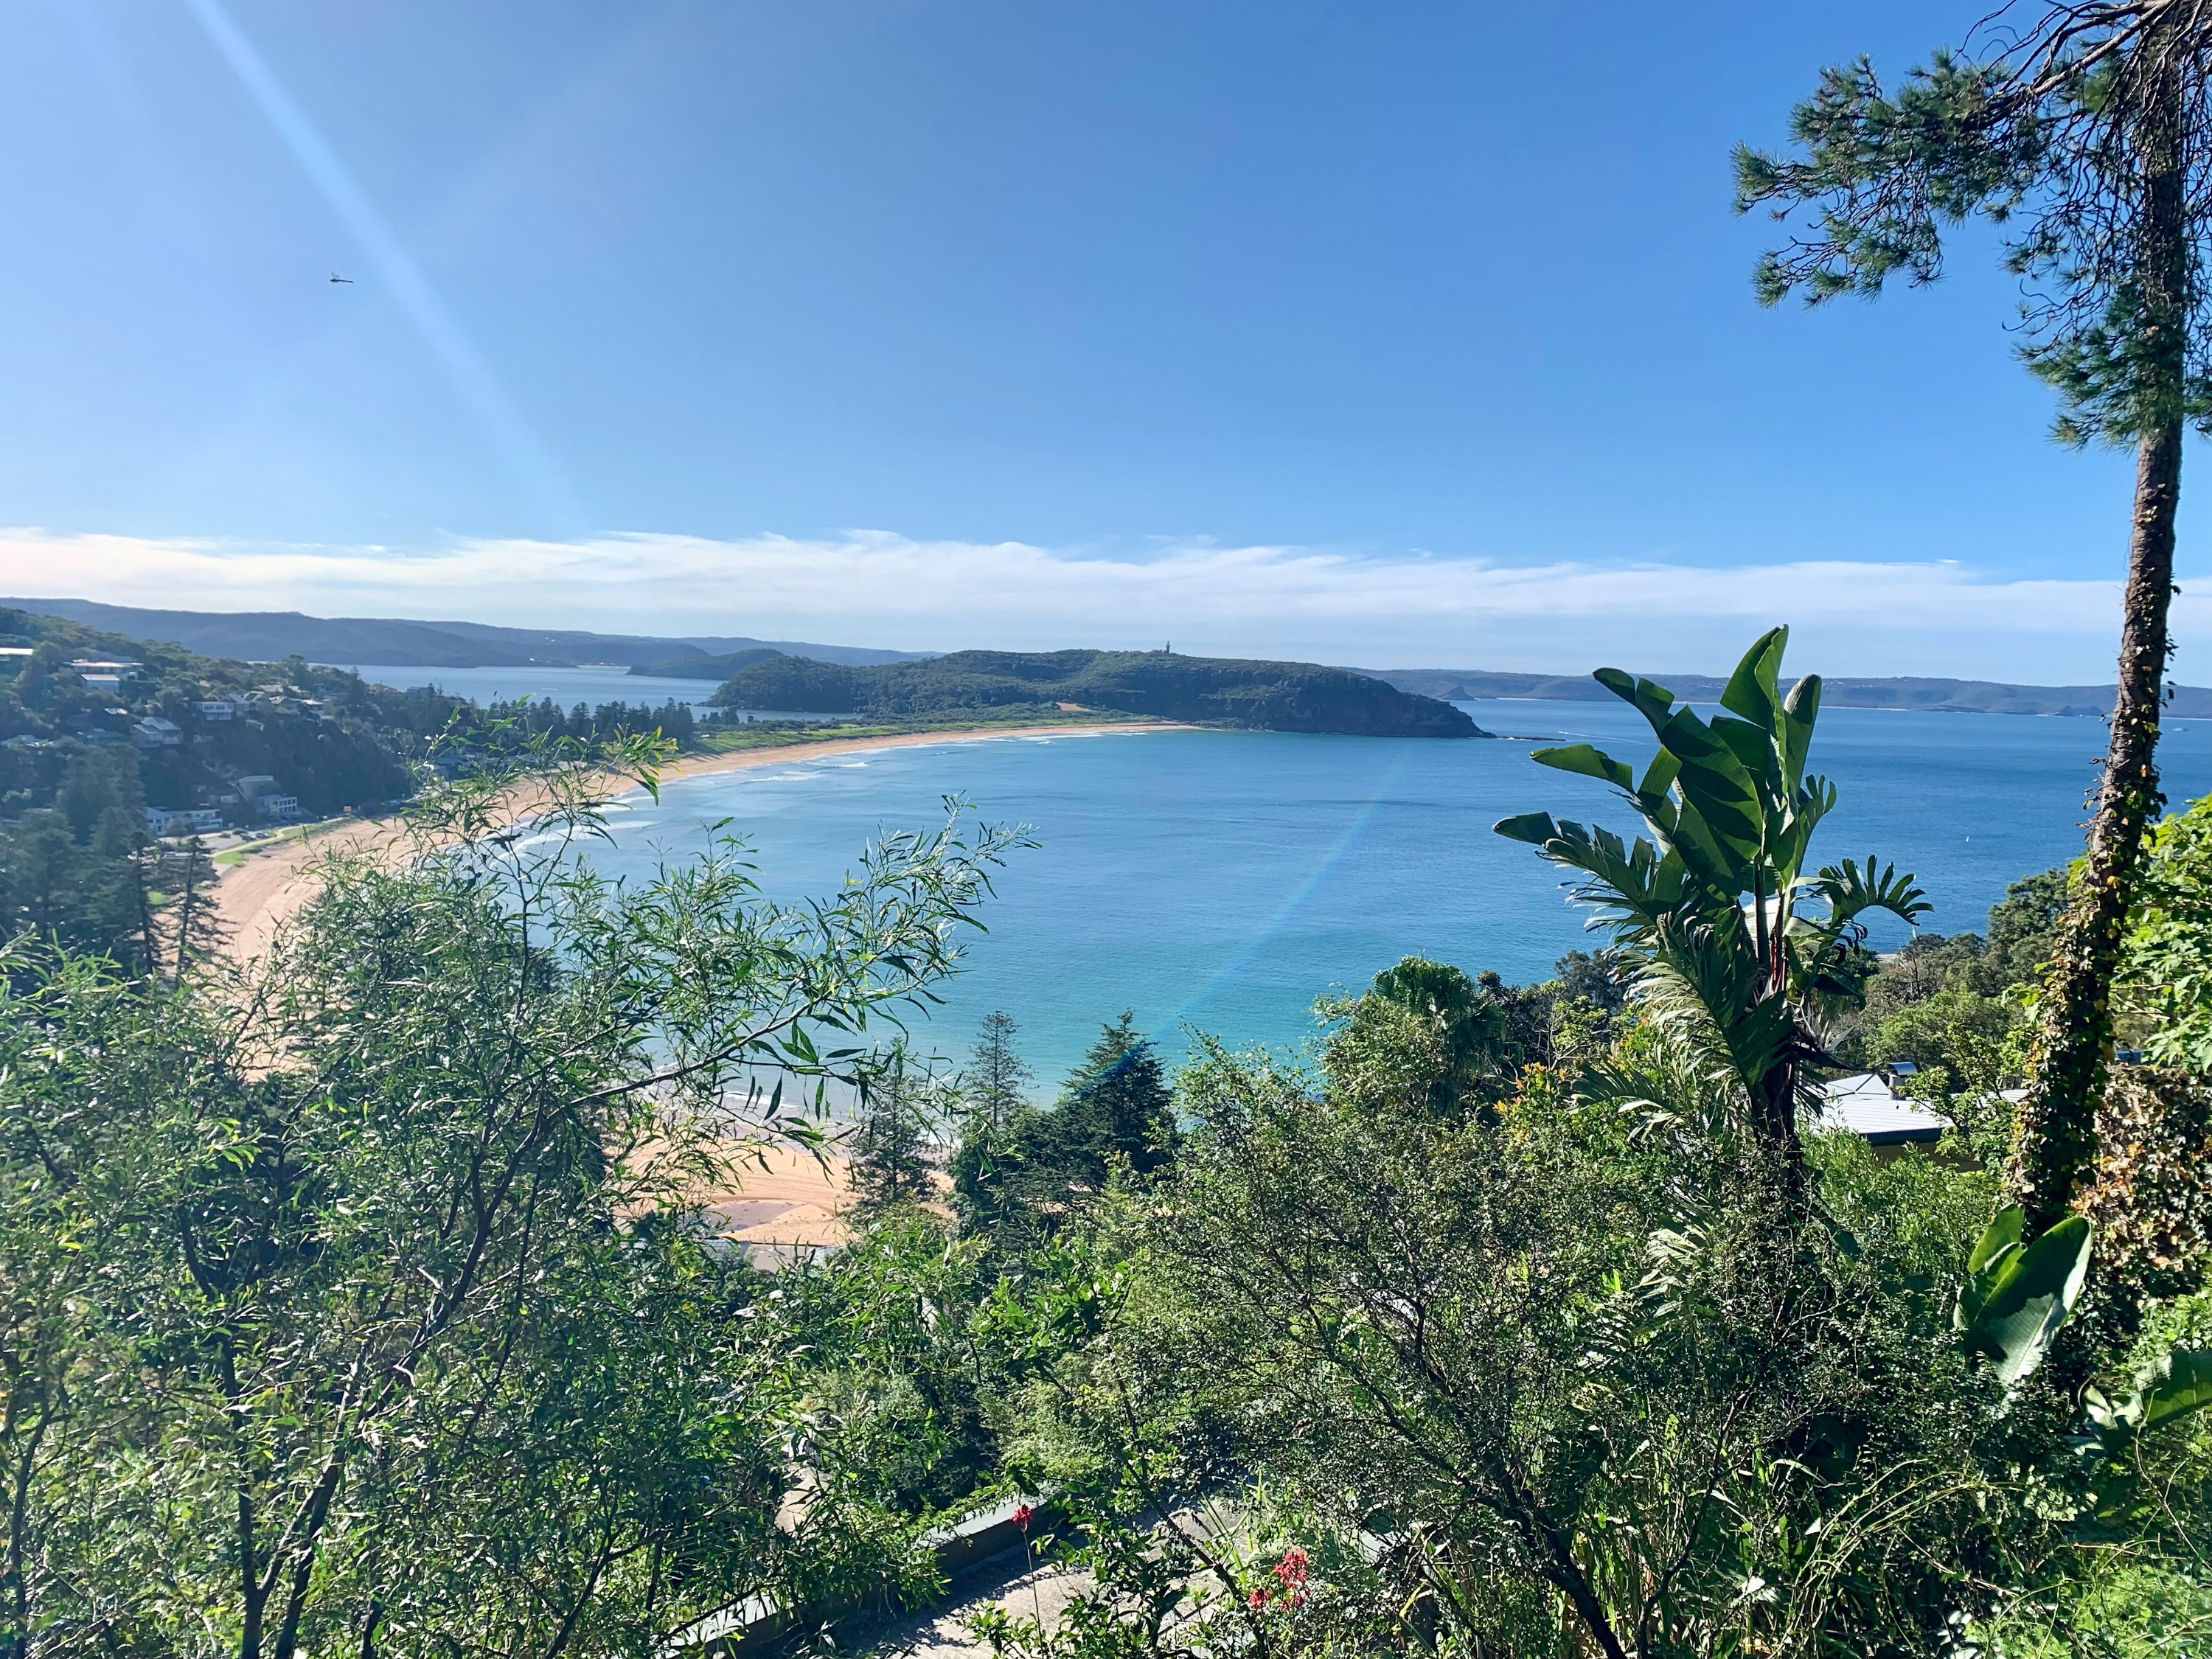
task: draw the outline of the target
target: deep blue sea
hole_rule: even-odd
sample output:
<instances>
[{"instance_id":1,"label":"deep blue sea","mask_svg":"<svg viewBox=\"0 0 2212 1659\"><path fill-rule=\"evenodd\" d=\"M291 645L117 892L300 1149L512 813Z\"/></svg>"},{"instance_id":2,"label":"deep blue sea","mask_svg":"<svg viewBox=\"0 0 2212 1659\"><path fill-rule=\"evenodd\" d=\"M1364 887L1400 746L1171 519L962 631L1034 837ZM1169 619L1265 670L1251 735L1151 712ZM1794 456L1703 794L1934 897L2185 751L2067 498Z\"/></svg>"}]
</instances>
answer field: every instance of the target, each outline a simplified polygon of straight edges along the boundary
<instances>
[{"instance_id":1,"label":"deep blue sea","mask_svg":"<svg viewBox=\"0 0 2212 1659\"><path fill-rule=\"evenodd\" d=\"M597 855L609 870L640 875L658 859L695 852L720 819L750 842L769 895L787 900L829 891L883 828L932 825L947 793L965 797L989 822L1028 824L1041 846L1012 857L943 1007L915 1031L920 1046L963 1057L983 1013L1005 1008L1020 1024L1023 1050L1048 1085L1073 1065L1103 1023L1127 1007L1172 1054L1197 1028L1237 1043L1296 1044L1310 1032L1313 1000L1338 988L1355 990L1401 956L1416 952L1521 981L1544 976L1563 951L1595 944L1551 866L1490 831L1498 817L1538 808L1630 829L1626 813L1598 785L1535 766L1529 741L1405 740L1203 731L1140 731L1096 736L967 740L775 764L672 782L657 806L641 795L619 817L618 845ZM2106 727L2093 719L1840 710L1822 714L1814 767L1838 781L1842 799L1814 846L1821 861L1875 852L1917 873L1937 907L1926 926L1942 932L1976 928L2011 879L2075 855ZM1544 741L1592 740L1640 766L1652 745L1632 709L1600 702L1485 702L1463 705L1486 729ZM2178 802L2212 790L2212 722L2174 721L2162 745L2169 797Z\"/></svg>"}]
</instances>

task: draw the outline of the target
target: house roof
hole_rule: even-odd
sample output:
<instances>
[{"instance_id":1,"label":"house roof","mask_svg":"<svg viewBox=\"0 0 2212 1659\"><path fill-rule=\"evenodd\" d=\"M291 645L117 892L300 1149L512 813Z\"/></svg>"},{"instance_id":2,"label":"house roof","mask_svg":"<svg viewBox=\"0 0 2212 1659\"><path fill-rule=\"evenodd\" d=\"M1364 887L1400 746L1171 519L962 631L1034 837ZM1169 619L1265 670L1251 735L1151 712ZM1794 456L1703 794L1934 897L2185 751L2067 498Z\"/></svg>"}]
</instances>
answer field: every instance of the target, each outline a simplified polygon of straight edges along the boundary
<instances>
[{"instance_id":1,"label":"house roof","mask_svg":"<svg viewBox=\"0 0 2212 1659\"><path fill-rule=\"evenodd\" d=\"M1919 1102L1895 1093L1880 1075L1863 1073L1840 1079L1821 1086L1820 1127L1848 1129L1875 1146L1936 1141L1949 1121Z\"/></svg>"}]
</instances>

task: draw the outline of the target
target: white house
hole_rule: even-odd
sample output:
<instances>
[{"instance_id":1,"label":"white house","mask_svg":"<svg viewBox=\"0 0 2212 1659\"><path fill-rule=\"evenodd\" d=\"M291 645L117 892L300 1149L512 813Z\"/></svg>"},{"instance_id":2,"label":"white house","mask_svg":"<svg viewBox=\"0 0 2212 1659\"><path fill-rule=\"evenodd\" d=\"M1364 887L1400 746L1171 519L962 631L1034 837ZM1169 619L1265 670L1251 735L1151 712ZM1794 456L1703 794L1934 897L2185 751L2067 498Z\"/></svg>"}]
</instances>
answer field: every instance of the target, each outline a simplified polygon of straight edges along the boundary
<instances>
[{"instance_id":1,"label":"white house","mask_svg":"<svg viewBox=\"0 0 2212 1659\"><path fill-rule=\"evenodd\" d=\"M1920 1102L1896 1093L1881 1076L1869 1073L1842 1078L1822 1086L1820 1127L1850 1129L1876 1147L1937 1141L1949 1121Z\"/></svg>"},{"instance_id":2,"label":"white house","mask_svg":"<svg viewBox=\"0 0 2212 1659\"><path fill-rule=\"evenodd\" d=\"M159 715L148 715L137 722L131 728L131 739L143 747L176 746L182 743L183 732L176 723Z\"/></svg>"},{"instance_id":3,"label":"white house","mask_svg":"<svg viewBox=\"0 0 2212 1659\"><path fill-rule=\"evenodd\" d=\"M237 711L239 705L227 699L210 699L198 702L196 706L197 711L202 719L209 720L228 720L233 719Z\"/></svg>"},{"instance_id":4,"label":"white house","mask_svg":"<svg viewBox=\"0 0 2212 1659\"><path fill-rule=\"evenodd\" d=\"M217 809L167 809L149 806L144 810L148 830L157 836L218 830L222 827L222 814Z\"/></svg>"}]
</instances>

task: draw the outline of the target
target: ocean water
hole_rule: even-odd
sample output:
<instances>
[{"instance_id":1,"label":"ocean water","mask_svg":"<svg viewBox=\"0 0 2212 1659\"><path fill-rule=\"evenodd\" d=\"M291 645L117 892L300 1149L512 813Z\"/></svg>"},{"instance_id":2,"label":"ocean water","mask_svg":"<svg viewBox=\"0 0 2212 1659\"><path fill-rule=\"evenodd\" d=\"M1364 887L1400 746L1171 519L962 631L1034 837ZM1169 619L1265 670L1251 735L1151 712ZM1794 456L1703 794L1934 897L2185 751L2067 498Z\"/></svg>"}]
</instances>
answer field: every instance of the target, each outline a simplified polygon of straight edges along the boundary
<instances>
[{"instance_id":1,"label":"ocean water","mask_svg":"<svg viewBox=\"0 0 2212 1659\"><path fill-rule=\"evenodd\" d=\"M580 702L594 708L607 702L647 703L658 707L672 698L704 710L718 681L630 675L625 667L491 667L448 668L380 665L332 665L353 670L368 681L402 690L434 685L447 693L486 704L497 701L551 699L565 711Z\"/></svg>"},{"instance_id":2,"label":"ocean water","mask_svg":"<svg viewBox=\"0 0 2212 1659\"><path fill-rule=\"evenodd\" d=\"M641 795L624 803L615 845L594 854L610 872L635 876L699 850L719 822L750 842L769 895L787 901L828 892L882 830L937 823L945 794L965 798L988 822L1027 824L1040 846L1012 854L943 1006L913 1028L919 1046L963 1057L984 1013L1004 1008L1019 1023L1022 1049L1048 1086L1075 1062L1103 1023L1127 1007L1171 1055L1201 1030L1237 1044L1294 1045L1310 1035L1316 996L1358 988L1404 954L1419 953L1519 981L1545 976L1562 951L1597 945L1552 866L1490 831L1495 819L1537 808L1630 830L1630 817L1601 786L1534 765L1531 741L1593 741L1639 766L1651 749L1647 728L1626 705L1529 702L1463 704L1501 742L1406 740L1206 731L1154 731L964 740L795 761L670 782L657 805ZM2106 730L2097 720L1832 709L1821 717L1813 768L1837 780L1842 799L1814 844L1820 861L1875 853L1917 873L1937 908L1924 926L1944 932L1976 928L2011 879L2075 855ZM2169 797L2177 802L2212 790L2212 722L2175 721L2162 744ZM1876 933L1884 947L1902 941L1902 927Z\"/></svg>"}]
</instances>

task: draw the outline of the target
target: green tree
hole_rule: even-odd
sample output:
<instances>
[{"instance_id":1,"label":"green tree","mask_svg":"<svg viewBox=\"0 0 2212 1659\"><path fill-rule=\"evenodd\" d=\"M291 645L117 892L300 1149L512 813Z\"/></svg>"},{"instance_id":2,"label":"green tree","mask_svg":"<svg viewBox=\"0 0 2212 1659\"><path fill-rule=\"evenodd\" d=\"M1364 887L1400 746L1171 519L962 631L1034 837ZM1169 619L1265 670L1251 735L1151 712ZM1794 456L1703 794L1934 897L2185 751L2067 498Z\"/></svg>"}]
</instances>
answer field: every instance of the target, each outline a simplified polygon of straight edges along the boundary
<instances>
[{"instance_id":1,"label":"green tree","mask_svg":"<svg viewBox=\"0 0 2212 1659\"><path fill-rule=\"evenodd\" d=\"M1172 1158L1176 1135L1173 1102L1152 1042L1136 1030L1133 1012L1125 1010L1117 1020L1107 1025L1066 1081L1054 1109L1036 1121L1039 1161L1050 1165L1070 1186L1096 1192L1103 1187L1111 1163L1123 1159L1139 1175L1152 1173Z\"/></svg>"},{"instance_id":2,"label":"green tree","mask_svg":"<svg viewBox=\"0 0 2212 1659\"><path fill-rule=\"evenodd\" d=\"M964 1224L1020 1243L1054 1231L1103 1192L1114 1169L1125 1165L1139 1176L1154 1173L1172 1158L1176 1136L1172 1098L1152 1043L1134 1028L1133 1011L1106 1026L1048 1109L1024 1106L1000 1129L972 1119L954 1158L955 1199Z\"/></svg>"},{"instance_id":3,"label":"green tree","mask_svg":"<svg viewBox=\"0 0 2212 1659\"><path fill-rule=\"evenodd\" d=\"M1917 1188L1887 1188L1871 1158L1823 1193L1852 1242L1774 1234L1765 1174L1697 1111L1642 1129L1609 1102L1560 1091L1519 1097L1495 1119L1383 1111L1293 1071L1207 1046L1179 1080L1189 1135L1158 1188L1108 1205L1036 1272L1006 1324L1041 1347L1056 1328L1061 1358L1015 1392L1011 1455L1029 1479L1054 1480L1091 1540L1102 1605L1061 1625L1097 1639L1013 1643L1012 1653L1146 1653L1146 1623L1175 1605L1192 1652L1595 1656L1910 1654L1938 1651L1989 1582L2047 1546L2049 1534L1976 1461L1998 1395L1914 1283L1956 1275L1987 1200L1985 1178L1917 1161ZM1275 1570L1295 1546L1305 1559L1295 1595ZM1647 1126L1672 1084L1643 1076Z\"/></svg>"},{"instance_id":4,"label":"green tree","mask_svg":"<svg viewBox=\"0 0 2212 1659\"><path fill-rule=\"evenodd\" d=\"M868 1065L877 1034L956 965L962 930L1007 838L992 832L887 836L839 894L803 908L766 903L734 845L627 886L599 876L576 851L602 830L607 764L651 775L659 750L635 743L610 754L553 744L434 791L413 818L403 858L337 860L298 927L254 977L88 993L68 958L0 1021L0 1103L9 1127L0 1247L19 1255L31 1293L4 1358L36 1404L52 1273L23 1243L64 1222L93 1250L94 1288L67 1298L73 1398L46 1456L11 1422L6 1450L33 1474L31 1553L9 1584L31 1626L111 1650L222 1651L260 1659L393 1640L416 1651L653 1651L687 1620L753 1590L800 1583L822 1551L850 1564L867 1528L825 1500L820 1527L763 1553L794 1422L737 1388L750 1376L772 1393L782 1350L740 1317L745 1280L708 1259L687 1203L765 1139L819 1143L799 1102ZM88 1149L68 1164L98 1178L60 1191L47 1173L64 1130Z\"/></svg>"},{"instance_id":5,"label":"green tree","mask_svg":"<svg viewBox=\"0 0 2212 1659\"><path fill-rule=\"evenodd\" d=\"M961 1091L969 1115L992 1131L1003 1130L1027 1103L1027 1088L1034 1073L1013 1046L1018 1028L1013 1018L1003 1011L994 1011L984 1017L970 1062L961 1078Z\"/></svg>"},{"instance_id":6,"label":"green tree","mask_svg":"<svg viewBox=\"0 0 2212 1659\"><path fill-rule=\"evenodd\" d=\"M848 1143L848 1180L864 1219L899 1206L923 1201L934 1194L937 1168L937 1133L943 1114L943 1081L909 1062L901 1049L884 1064L861 1077L860 1113Z\"/></svg>"},{"instance_id":7,"label":"green tree","mask_svg":"<svg viewBox=\"0 0 2212 1659\"><path fill-rule=\"evenodd\" d=\"M1763 259L1755 279L1762 300L1877 294L1893 275L1923 284L1942 274L1944 231L1977 216L2002 228L2008 264L2026 285L2024 361L2060 395L2060 441L2134 446L2136 477L2120 639L2118 696L2083 876L2059 932L2037 1014L2027 1095L2020 1106L2011 1180L2037 1232L2062 1217L2094 1152L2094 1115L2112 1042L2112 994L2145 835L2161 804L2154 753L2171 640L2168 623L2184 429L2212 420L2212 337L2203 268L2212 212L2203 175L2212 130L2212 18L2199 7L2162 0L2063 0L2021 29L1988 21L1972 52L1940 52L1890 94L1866 58L1825 71L1816 92L1794 112L1790 157L1737 151L1738 206L1811 214L1810 231Z\"/></svg>"},{"instance_id":8,"label":"green tree","mask_svg":"<svg viewBox=\"0 0 2212 1659\"><path fill-rule=\"evenodd\" d=\"M153 955L151 902L145 880L143 834L112 810L104 811L94 824L88 841L82 844L72 836L67 820L56 810L33 810L11 825L0 826L0 898L7 936L27 934L77 950L106 954L128 971L142 971Z\"/></svg>"},{"instance_id":9,"label":"green tree","mask_svg":"<svg viewBox=\"0 0 2212 1659\"><path fill-rule=\"evenodd\" d=\"M2012 988L2040 985L2069 903L2069 871L2062 866L2021 878L2009 884L2005 896L1987 913L1985 976L1980 988L1993 994Z\"/></svg>"},{"instance_id":10,"label":"green tree","mask_svg":"<svg viewBox=\"0 0 2212 1659\"><path fill-rule=\"evenodd\" d=\"M1743 657L1721 697L1726 713L1707 722L1656 684L1601 668L1595 678L1644 715L1660 745L1639 781L1626 764L1588 744L1535 750L1537 763L1610 784L1652 833L1628 846L1613 832L1536 812L1500 821L1495 830L1587 876L1576 895L1608 915L1620 948L1645 965L1641 991L1650 1011L1703 1054L1738 1092L1737 1109L1794 1188L1802 1164L1797 1122L1807 1066L1828 1061L1827 1035L1863 989L1864 916L1884 910L1910 923L1928 909L1916 884L1873 858L1810 870L1810 838L1837 799L1833 784L1804 772L1819 710L1820 680L1807 676L1784 696L1778 685L1787 629L1765 634Z\"/></svg>"},{"instance_id":11,"label":"green tree","mask_svg":"<svg viewBox=\"0 0 2212 1659\"><path fill-rule=\"evenodd\" d=\"M970 1064L960 1080L963 1109L949 1164L954 1209L965 1230L988 1231L1005 1217L1006 1182L1015 1152L1015 1127L1036 1110L1026 1093L1032 1073L1013 1048L1017 1023L1001 1010L985 1016Z\"/></svg>"},{"instance_id":12,"label":"green tree","mask_svg":"<svg viewBox=\"0 0 2212 1659\"><path fill-rule=\"evenodd\" d=\"M1457 967L1410 956L1378 974L1366 994L1349 1003L1323 1005L1323 1013L1343 1016L1344 1024L1330 1036L1323 1060L1331 1079L1347 1093L1380 1106L1403 1110L1411 1107L1451 1117L1499 1093L1507 1028L1506 1011Z\"/></svg>"},{"instance_id":13,"label":"green tree","mask_svg":"<svg viewBox=\"0 0 2212 1659\"><path fill-rule=\"evenodd\" d=\"M136 833L132 844L143 835L145 802L136 751L126 747L88 750L74 757L64 773L55 802L79 844L91 843L95 832L112 814Z\"/></svg>"}]
</instances>

